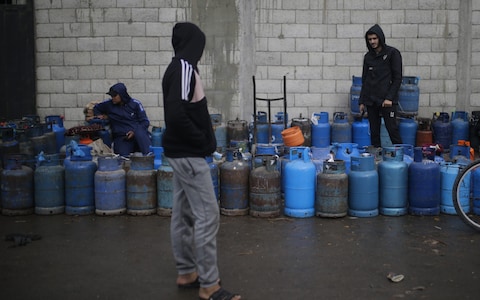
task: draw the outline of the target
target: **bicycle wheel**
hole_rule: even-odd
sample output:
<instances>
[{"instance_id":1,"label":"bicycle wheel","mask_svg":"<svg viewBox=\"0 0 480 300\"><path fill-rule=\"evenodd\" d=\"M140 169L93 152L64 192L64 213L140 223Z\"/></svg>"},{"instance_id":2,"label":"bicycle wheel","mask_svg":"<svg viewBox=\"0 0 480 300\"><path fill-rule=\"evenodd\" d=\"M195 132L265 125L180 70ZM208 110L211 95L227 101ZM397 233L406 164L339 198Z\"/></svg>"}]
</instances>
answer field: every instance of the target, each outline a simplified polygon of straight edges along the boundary
<instances>
[{"instance_id":1,"label":"bicycle wheel","mask_svg":"<svg viewBox=\"0 0 480 300\"><path fill-rule=\"evenodd\" d=\"M476 160L460 170L454 182L452 190L452 196L453 204L457 213L466 224L478 231L480 231L480 160Z\"/></svg>"}]
</instances>

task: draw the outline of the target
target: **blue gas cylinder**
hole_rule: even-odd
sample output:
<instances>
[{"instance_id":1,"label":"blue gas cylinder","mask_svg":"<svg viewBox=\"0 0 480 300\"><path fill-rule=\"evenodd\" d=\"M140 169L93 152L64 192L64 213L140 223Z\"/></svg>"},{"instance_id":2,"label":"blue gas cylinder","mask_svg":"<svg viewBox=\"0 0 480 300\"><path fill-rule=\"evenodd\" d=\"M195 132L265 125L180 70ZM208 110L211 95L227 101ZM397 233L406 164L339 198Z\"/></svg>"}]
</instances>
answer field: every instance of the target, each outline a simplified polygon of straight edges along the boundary
<instances>
[{"instance_id":1,"label":"blue gas cylinder","mask_svg":"<svg viewBox=\"0 0 480 300\"><path fill-rule=\"evenodd\" d=\"M66 131L63 124L63 119L61 116L57 115L51 115L45 117L45 122L50 129L54 132L56 141L56 148L58 154L60 152L60 148L65 144L65 131Z\"/></svg>"},{"instance_id":2,"label":"blue gas cylinder","mask_svg":"<svg viewBox=\"0 0 480 300\"><path fill-rule=\"evenodd\" d=\"M333 122L331 128L331 143L352 143L352 132L351 125L348 120L348 116L347 113L341 112L335 112L333 115Z\"/></svg>"},{"instance_id":3,"label":"blue gas cylinder","mask_svg":"<svg viewBox=\"0 0 480 300\"><path fill-rule=\"evenodd\" d=\"M399 133L404 144L409 144L415 146L416 144L416 138L418 125L416 121L412 118L401 118L399 122Z\"/></svg>"},{"instance_id":4,"label":"blue gas cylinder","mask_svg":"<svg viewBox=\"0 0 480 300\"><path fill-rule=\"evenodd\" d=\"M315 205L316 215L322 217L343 217L347 215L348 207L348 176L346 173L345 162L339 159L332 161L325 161L323 165L323 172L317 175L316 190L316 200Z\"/></svg>"},{"instance_id":5,"label":"blue gas cylinder","mask_svg":"<svg viewBox=\"0 0 480 300\"><path fill-rule=\"evenodd\" d=\"M352 142L357 144L358 148L362 148L371 145L371 138L369 126L369 122L367 118L357 118L352 124Z\"/></svg>"},{"instance_id":6,"label":"blue gas cylinder","mask_svg":"<svg viewBox=\"0 0 480 300\"><path fill-rule=\"evenodd\" d=\"M242 153L234 149L228 149L225 162L220 165L220 211L222 215L233 216L247 215L249 207L248 198L248 191L250 167L248 163L242 159Z\"/></svg>"},{"instance_id":7,"label":"blue gas cylinder","mask_svg":"<svg viewBox=\"0 0 480 300\"><path fill-rule=\"evenodd\" d=\"M20 151L19 143L16 139L15 136L15 132L14 128L8 127L1 127L0 130L1 143L0 144L0 166L3 165L5 157L10 154L18 154Z\"/></svg>"},{"instance_id":8,"label":"blue gas cylinder","mask_svg":"<svg viewBox=\"0 0 480 300\"><path fill-rule=\"evenodd\" d=\"M415 215L438 215L440 212L441 184L440 165L431 160L425 159L423 154L422 147L415 147L414 152L414 161L409 165L408 172L408 189L409 209L409 213Z\"/></svg>"},{"instance_id":9,"label":"blue gas cylinder","mask_svg":"<svg viewBox=\"0 0 480 300\"><path fill-rule=\"evenodd\" d=\"M408 165L403 160L403 147L387 147L383 149L383 161L378 165L379 183L379 208L381 214L391 216L399 216L407 214L408 200Z\"/></svg>"},{"instance_id":10,"label":"blue gas cylinder","mask_svg":"<svg viewBox=\"0 0 480 300\"><path fill-rule=\"evenodd\" d=\"M321 148L330 146L331 124L330 126L328 112L322 112L318 113L314 113L312 118L311 133L311 147L317 147Z\"/></svg>"},{"instance_id":11,"label":"blue gas cylinder","mask_svg":"<svg viewBox=\"0 0 480 300\"><path fill-rule=\"evenodd\" d=\"M403 161L407 163L408 166L413 162L414 158L414 145L408 144L395 144L392 146L398 147L402 147L403 149Z\"/></svg>"},{"instance_id":12,"label":"blue gas cylinder","mask_svg":"<svg viewBox=\"0 0 480 300\"><path fill-rule=\"evenodd\" d=\"M438 112L433 115L432 129L433 133L433 143L442 145L444 149L448 149L451 143L452 137L452 127L448 113L444 112Z\"/></svg>"},{"instance_id":13,"label":"blue gas cylinder","mask_svg":"<svg viewBox=\"0 0 480 300\"><path fill-rule=\"evenodd\" d=\"M416 115L418 111L419 103L419 89L418 85L420 78L413 76L404 76L402 79L402 83L399 90L398 94L398 98L399 113L406 115Z\"/></svg>"},{"instance_id":14,"label":"blue gas cylinder","mask_svg":"<svg viewBox=\"0 0 480 300\"><path fill-rule=\"evenodd\" d=\"M334 143L332 148L335 153L335 159L337 159L345 161L345 166L347 175L350 171L350 157L355 156L359 156L360 154L358 148L358 144L354 143Z\"/></svg>"},{"instance_id":15,"label":"blue gas cylinder","mask_svg":"<svg viewBox=\"0 0 480 300\"><path fill-rule=\"evenodd\" d=\"M163 147L160 147L150 146L150 150L154 155L154 168L155 170L159 168L162 164L163 150L164 152Z\"/></svg>"},{"instance_id":16,"label":"blue gas cylinder","mask_svg":"<svg viewBox=\"0 0 480 300\"><path fill-rule=\"evenodd\" d=\"M222 153L224 153L227 147L228 147L227 138L227 128L224 122L223 123L222 115L220 114L210 114L210 116L215 136L217 143L217 152Z\"/></svg>"},{"instance_id":17,"label":"blue gas cylinder","mask_svg":"<svg viewBox=\"0 0 480 300\"><path fill-rule=\"evenodd\" d=\"M360 114L359 107L359 102L360 94L362 86L362 77L352 76L352 85L350 89L350 103L351 113L354 114Z\"/></svg>"},{"instance_id":18,"label":"blue gas cylinder","mask_svg":"<svg viewBox=\"0 0 480 300\"><path fill-rule=\"evenodd\" d=\"M277 167L278 156L274 155L263 155L262 160L262 165L255 168L250 172L249 185L249 191L250 215L254 217L276 217L280 215L280 206L282 201L281 192L281 178L280 173Z\"/></svg>"},{"instance_id":19,"label":"blue gas cylinder","mask_svg":"<svg viewBox=\"0 0 480 300\"><path fill-rule=\"evenodd\" d=\"M61 162L58 154L45 155L41 152L37 157L37 165L34 172L35 213L41 215L51 215L64 213L65 209L65 169Z\"/></svg>"},{"instance_id":20,"label":"blue gas cylinder","mask_svg":"<svg viewBox=\"0 0 480 300\"><path fill-rule=\"evenodd\" d=\"M285 166L284 174L282 174L285 178L284 196L285 204L284 212L287 216L300 218L311 217L315 215L315 193L316 171L315 167L310 158L310 150L307 146L300 152L298 148L292 147L290 149L290 161Z\"/></svg>"},{"instance_id":21,"label":"blue gas cylinder","mask_svg":"<svg viewBox=\"0 0 480 300\"><path fill-rule=\"evenodd\" d=\"M158 168L157 173L157 214L161 216L171 216L172 212L173 202L173 170L168 161L168 159L164 158L160 167Z\"/></svg>"},{"instance_id":22,"label":"blue gas cylinder","mask_svg":"<svg viewBox=\"0 0 480 300\"><path fill-rule=\"evenodd\" d=\"M22 164L23 157L18 154L9 154L4 157L4 168L1 174L1 195L0 199L2 200L2 214L11 216L32 214L34 211L34 174L32 169Z\"/></svg>"},{"instance_id":23,"label":"blue gas cylinder","mask_svg":"<svg viewBox=\"0 0 480 300\"><path fill-rule=\"evenodd\" d=\"M217 201L218 203L220 199L220 194L219 175L219 169L218 164L214 162L213 157L214 156L208 156L205 158L210 168L210 171L212 179L214 190Z\"/></svg>"},{"instance_id":24,"label":"blue gas cylinder","mask_svg":"<svg viewBox=\"0 0 480 300\"><path fill-rule=\"evenodd\" d=\"M153 126L151 132L151 137L152 147L162 147L162 140L163 132L162 127Z\"/></svg>"},{"instance_id":25,"label":"blue gas cylinder","mask_svg":"<svg viewBox=\"0 0 480 300\"><path fill-rule=\"evenodd\" d=\"M136 152L130 156L131 164L126 176L127 195L126 198L127 214L132 215L151 215L157 212L157 184L156 171L154 168L154 155L144 155L141 153Z\"/></svg>"},{"instance_id":26,"label":"blue gas cylinder","mask_svg":"<svg viewBox=\"0 0 480 300\"><path fill-rule=\"evenodd\" d=\"M457 144L459 140L469 141L469 121L468 112L462 111L454 111L456 112L452 112L451 120L452 130L452 137L451 144Z\"/></svg>"},{"instance_id":27,"label":"blue gas cylinder","mask_svg":"<svg viewBox=\"0 0 480 300\"><path fill-rule=\"evenodd\" d=\"M74 141L70 142L73 147L69 148L70 155L66 157L64 161L65 173L65 213L68 215L85 215L94 213L95 205L95 192L94 188L95 184L95 173L97 169L97 164L92 161L91 151L91 147L83 145L77 145Z\"/></svg>"},{"instance_id":28,"label":"blue gas cylinder","mask_svg":"<svg viewBox=\"0 0 480 300\"><path fill-rule=\"evenodd\" d=\"M332 150L332 147L328 146L330 147L312 147L310 148L311 154L312 155L311 159L314 164L316 168L316 173L317 175L323 172L323 167L324 161L334 157Z\"/></svg>"},{"instance_id":29,"label":"blue gas cylinder","mask_svg":"<svg viewBox=\"0 0 480 300\"><path fill-rule=\"evenodd\" d=\"M351 170L348 176L348 214L357 217L371 217L378 216L379 212L378 208L379 204L379 177L376 168L374 155L368 153L364 153L359 156L351 156Z\"/></svg>"},{"instance_id":30,"label":"blue gas cylinder","mask_svg":"<svg viewBox=\"0 0 480 300\"><path fill-rule=\"evenodd\" d=\"M452 193L453 187L456 177L463 166L463 165L455 163L449 162L443 162L440 164L441 182L441 194L440 209L441 213L452 215L457 215L453 202ZM463 211L468 212L470 211L470 205L469 201L470 197L470 179L471 173L469 173L463 181L459 187L460 201Z\"/></svg>"},{"instance_id":31,"label":"blue gas cylinder","mask_svg":"<svg viewBox=\"0 0 480 300\"><path fill-rule=\"evenodd\" d=\"M473 204L472 211L475 215L480 215L480 168L476 167L471 173L471 188Z\"/></svg>"},{"instance_id":32,"label":"blue gas cylinder","mask_svg":"<svg viewBox=\"0 0 480 300\"><path fill-rule=\"evenodd\" d=\"M126 213L126 172L121 167L119 159L115 157L104 156L98 158L98 168L95 174L95 213L98 215L120 215Z\"/></svg>"}]
</instances>

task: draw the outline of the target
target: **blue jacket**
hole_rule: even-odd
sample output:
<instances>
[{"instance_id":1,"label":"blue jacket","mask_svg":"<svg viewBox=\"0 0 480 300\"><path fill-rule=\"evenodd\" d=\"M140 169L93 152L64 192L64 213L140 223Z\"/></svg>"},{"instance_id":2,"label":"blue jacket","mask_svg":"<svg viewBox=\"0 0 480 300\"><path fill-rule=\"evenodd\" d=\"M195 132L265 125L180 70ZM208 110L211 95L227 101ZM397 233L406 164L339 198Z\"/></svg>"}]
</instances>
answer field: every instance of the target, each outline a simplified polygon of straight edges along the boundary
<instances>
[{"instance_id":1,"label":"blue jacket","mask_svg":"<svg viewBox=\"0 0 480 300\"><path fill-rule=\"evenodd\" d=\"M116 83L111 89L118 93L121 97L122 101L121 105L115 105L112 101L112 99L108 99L94 106L94 115L104 114L108 116L113 137L121 136L125 136L126 133L130 131L144 130L148 130L150 123L145 111L140 101L131 97L127 92L126 86L122 83Z\"/></svg>"}]
</instances>

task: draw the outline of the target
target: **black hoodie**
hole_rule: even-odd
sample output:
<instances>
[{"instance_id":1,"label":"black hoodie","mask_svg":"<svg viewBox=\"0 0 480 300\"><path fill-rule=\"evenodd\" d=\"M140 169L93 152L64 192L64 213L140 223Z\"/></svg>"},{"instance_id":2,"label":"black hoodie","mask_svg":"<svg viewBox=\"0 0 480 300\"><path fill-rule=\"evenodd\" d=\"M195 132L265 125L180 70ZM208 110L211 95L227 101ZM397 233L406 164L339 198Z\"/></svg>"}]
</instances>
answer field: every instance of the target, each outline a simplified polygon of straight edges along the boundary
<instances>
[{"instance_id":1,"label":"black hoodie","mask_svg":"<svg viewBox=\"0 0 480 300\"><path fill-rule=\"evenodd\" d=\"M165 131L163 135L163 146L165 155L172 158L187 157L204 157L212 154L216 148L216 141L207 104L206 97L196 102L191 102L196 84L195 74L198 70L197 64L201 57L205 46L205 35L195 24L185 22L176 24L173 29L172 42L175 54L171 62L165 71L162 83L164 107Z\"/></svg>"},{"instance_id":2,"label":"black hoodie","mask_svg":"<svg viewBox=\"0 0 480 300\"><path fill-rule=\"evenodd\" d=\"M359 104L371 105L374 104L381 105L385 99L392 100L394 105L398 103L398 93L402 80L402 58L400 53L396 48L389 46L385 43L385 36L380 26L376 24L366 32L365 37L367 47L369 51L365 54L362 75L362 87L359 100ZM367 38L368 34L377 34L382 50L377 54L371 47Z\"/></svg>"}]
</instances>

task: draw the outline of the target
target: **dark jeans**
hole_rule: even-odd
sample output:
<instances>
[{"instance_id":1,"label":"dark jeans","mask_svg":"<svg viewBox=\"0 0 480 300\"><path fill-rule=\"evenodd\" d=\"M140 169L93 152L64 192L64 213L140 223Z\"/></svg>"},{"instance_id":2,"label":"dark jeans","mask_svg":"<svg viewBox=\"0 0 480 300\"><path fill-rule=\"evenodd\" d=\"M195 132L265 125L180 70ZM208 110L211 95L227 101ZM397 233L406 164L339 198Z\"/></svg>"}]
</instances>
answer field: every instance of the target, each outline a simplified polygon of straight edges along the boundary
<instances>
[{"instance_id":1,"label":"dark jeans","mask_svg":"<svg viewBox=\"0 0 480 300\"><path fill-rule=\"evenodd\" d=\"M366 106L368 115L369 124L370 128L371 140L372 145L376 147L381 147L380 131L381 129L381 119L383 115L385 125L390 137L392 144L402 144L402 140L399 133L397 119L396 120L397 112L397 104L390 107L384 107L378 106L374 104Z\"/></svg>"},{"instance_id":2,"label":"dark jeans","mask_svg":"<svg viewBox=\"0 0 480 300\"><path fill-rule=\"evenodd\" d=\"M137 152L141 152L144 154L150 153L151 140L148 131L144 130L138 130L134 132L134 138L127 140L125 135L119 135L115 136L113 141L114 143L113 147L114 153L124 156L128 157L132 153Z\"/></svg>"}]
</instances>

